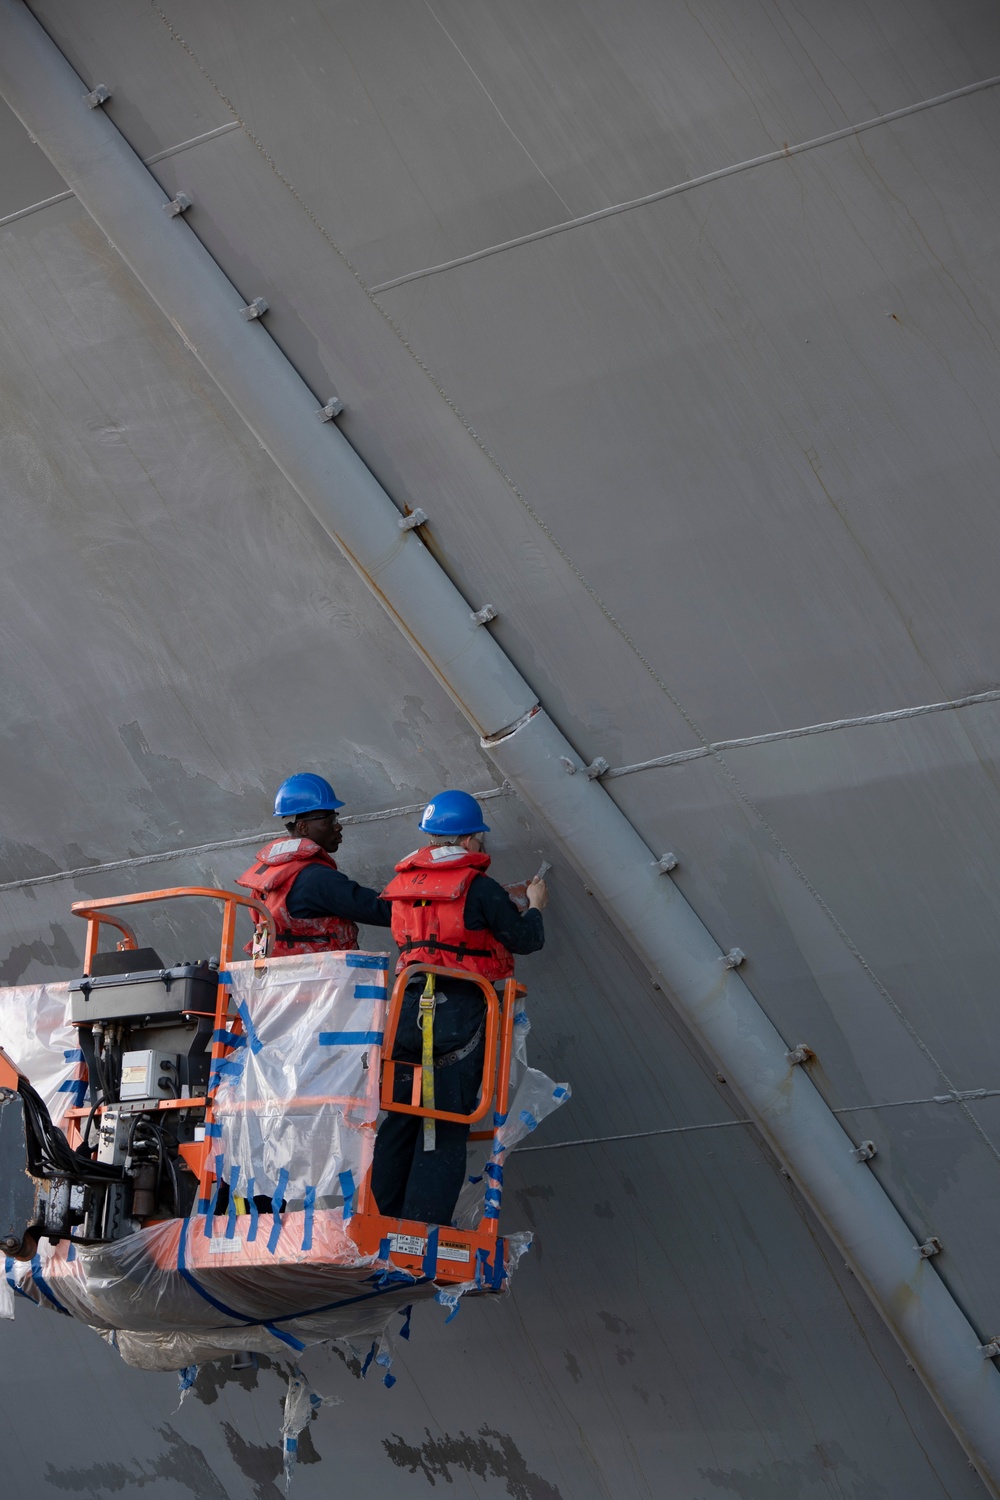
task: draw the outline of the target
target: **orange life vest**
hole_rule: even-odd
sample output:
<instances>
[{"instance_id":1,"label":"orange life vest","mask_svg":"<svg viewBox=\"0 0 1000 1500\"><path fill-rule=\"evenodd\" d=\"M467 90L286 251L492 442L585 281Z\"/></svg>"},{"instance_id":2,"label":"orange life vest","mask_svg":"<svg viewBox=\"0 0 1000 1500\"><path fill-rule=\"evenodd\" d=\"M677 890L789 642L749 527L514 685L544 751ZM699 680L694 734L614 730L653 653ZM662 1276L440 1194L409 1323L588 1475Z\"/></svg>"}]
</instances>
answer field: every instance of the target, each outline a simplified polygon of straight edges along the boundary
<instances>
[{"instance_id":1,"label":"orange life vest","mask_svg":"<svg viewBox=\"0 0 1000 1500\"><path fill-rule=\"evenodd\" d=\"M276 938L271 951L273 956L322 951L349 951L357 949L358 925L349 919L333 915L308 919L291 917L287 908L287 897L296 877L308 866L318 864L337 870L336 862L318 845L308 838L285 837L274 841L259 852L256 863L241 875L236 882L250 890L268 909L275 921ZM253 951L250 943L244 951Z\"/></svg>"},{"instance_id":2,"label":"orange life vest","mask_svg":"<svg viewBox=\"0 0 1000 1500\"><path fill-rule=\"evenodd\" d=\"M511 976L514 971L514 956L487 930L469 930L464 925L464 900L472 880L490 866L490 856L455 846L427 846L412 853L395 866L397 873L381 894L392 903L391 931L400 951L397 973L408 965L422 963L463 969L494 982Z\"/></svg>"}]
</instances>

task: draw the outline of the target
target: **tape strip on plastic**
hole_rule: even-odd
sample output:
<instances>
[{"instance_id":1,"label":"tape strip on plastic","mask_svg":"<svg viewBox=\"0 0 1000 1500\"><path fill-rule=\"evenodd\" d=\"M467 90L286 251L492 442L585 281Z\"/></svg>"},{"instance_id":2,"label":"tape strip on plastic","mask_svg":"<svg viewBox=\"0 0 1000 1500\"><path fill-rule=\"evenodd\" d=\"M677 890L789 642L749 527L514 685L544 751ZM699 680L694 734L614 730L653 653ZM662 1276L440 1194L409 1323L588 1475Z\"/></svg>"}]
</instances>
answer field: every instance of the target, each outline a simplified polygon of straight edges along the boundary
<instances>
[{"instance_id":1,"label":"tape strip on plastic","mask_svg":"<svg viewBox=\"0 0 1000 1500\"><path fill-rule=\"evenodd\" d=\"M237 1216L237 1196L236 1191L241 1173L241 1169L237 1164L231 1168L229 1184L229 1195L227 1224L225 1232L225 1239L230 1240L235 1239Z\"/></svg>"},{"instance_id":2,"label":"tape strip on plastic","mask_svg":"<svg viewBox=\"0 0 1000 1500\"><path fill-rule=\"evenodd\" d=\"M380 1045L383 1040L384 1033L380 1031L343 1031L339 1032L319 1032L318 1037L318 1043L322 1046L372 1045Z\"/></svg>"},{"instance_id":3,"label":"tape strip on plastic","mask_svg":"<svg viewBox=\"0 0 1000 1500\"><path fill-rule=\"evenodd\" d=\"M237 1011L243 1022L247 1043L251 1051L256 1055L263 1049L263 1045L258 1036L252 1020L247 1002L243 999L237 1006Z\"/></svg>"},{"instance_id":4,"label":"tape strip on plastic","mask_svg":"<svg viewBox=\"0 0 1000 1500\"><path fill-rule=\"evenodd\" d=\"M311 1250L313 1242L313 1231L316 1197L316 1189L314 1185L307 1185L304 1196L304 1214L302 1247L303 1253Z\"/></svg>"},{"instance_id":5,"label":"tape strip on plastic","mask_svg":"<svg viewBox=\"0 0 1000 1500\"><path fill-rule=\"evenodd\" d=\"M224 1171L224 1157L220 1154L215 1157L214 1180L214 1186L208 1209L205 1217L204 1230L204 1235L207 1239L212 1237L215 1216L217 1211L218 1200Z\"/></svg>"},{"instance_id":6,"label":"tape strip on plastic","mask_svg":"<svg viewBox=\"0 0 1000 1500\"><path fill-rule=\"evenodd\" d=\"M43 1293L52 1303L57 1311L67 1316L71 1316L68 1310L59 1300L53 1292L42 1272L40 1258L37 1254L31 1259L31 1272L34 1282Z\"/></svg>"},{"instance_id":7,"label":"tape strip on plastic","mask_svg":"<svg viewBox=\"0 0 1000 1500\"><path fill-rule=\"evenodd\" d=\"M422 1265L422 1273L428 1280L432 1280L436 1272L437 1267L438 1251L439 1227L435 1226L429 1230L426 1249Z\"/></svg>"},{"instance_id":8,"label":"tape strip on plastic","mask_svg":"<svg viewBox=\"0 0 1000 1500\"><path fill-rule=\"evenodd\" d=\"M256 1240L260 1215L254 1195L255 1178L249 1177L247 1187L247 1196L250 1225L247 1237L248 1243L252 1243Z\"/></svg>"},{"instance_id":9,"label":"tape strip on plastic","mask_svg":"<svg viewBox=\"0 0 1000 1500\"><path fill-rule=\"evenodd\" d=\"M272 1199L272 1208L273 1222L267 1245L268 1252L274 1255L281 1232L281 1207L288 1181L289 1175L287 1168L281 1168Z\"/></svg>"},{"instance_id":10,"label":"tape strip on plastic","mask_svg":"<svg viewBox=\"0 0 1000 1500\"><path fill-rule=\"evenodd\" d=\"M355 1185L353 1174L349 1169L339 1173L339 1182L344 1201L343 1210L343 1224L347 1224L354 1213Z\"/></svg>"}]
</instances>

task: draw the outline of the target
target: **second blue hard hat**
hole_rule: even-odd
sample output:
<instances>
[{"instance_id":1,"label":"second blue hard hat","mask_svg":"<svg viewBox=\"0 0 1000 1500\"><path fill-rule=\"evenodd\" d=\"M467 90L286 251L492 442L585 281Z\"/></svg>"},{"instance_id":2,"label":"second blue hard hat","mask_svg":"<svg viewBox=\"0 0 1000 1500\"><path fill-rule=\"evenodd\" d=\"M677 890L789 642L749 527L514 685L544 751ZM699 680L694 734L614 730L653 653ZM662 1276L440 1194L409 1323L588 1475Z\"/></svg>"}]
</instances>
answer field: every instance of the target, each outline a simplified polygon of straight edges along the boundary
<instances>
[{"instance_id":1,"label":"second blue hard hat","mask_svg":"<svg viewBox=\"0 0 1000 1500\"><path fill-rule=\"evenodd\" d=\"M474 797L460 790L445 790L437 795L425 808L419 826L422 831L432 835L461 837L470 834L489 831L478 803Z\"/></svg>"},{"instance_id":2,"label":"second blue hard hat","mask_svg":"<svg viewBox=\"0 0 1000 1500\"><path fill-rule=\"evenodd\" d=\"M274 807L274 816L284 818L293 817L306 812L335 810L344 805L336 796L333 788L324 778L313 773L300 773L288 777L277 790Z\"/></svg>"}]
</instances>

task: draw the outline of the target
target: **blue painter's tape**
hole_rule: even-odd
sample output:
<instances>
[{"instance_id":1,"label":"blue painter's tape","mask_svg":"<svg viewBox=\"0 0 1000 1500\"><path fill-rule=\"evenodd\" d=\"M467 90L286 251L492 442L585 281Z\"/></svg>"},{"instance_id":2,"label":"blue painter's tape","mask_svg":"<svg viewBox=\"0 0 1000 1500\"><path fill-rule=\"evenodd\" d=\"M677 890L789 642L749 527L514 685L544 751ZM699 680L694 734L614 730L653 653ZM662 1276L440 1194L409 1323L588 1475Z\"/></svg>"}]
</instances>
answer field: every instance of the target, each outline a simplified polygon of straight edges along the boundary
<instances>
[{"instance_id":1,"label":"blue painter's tape","mask_svg":"<svg viewBox=\"0 0 1000 1500\"><path fill-rule=\"evenodd\" d=\"M367 968L387 970L389 960L384 956L352 952L344 954L346 966L350 968Z\"/></svg>"},{"instance_id":2,"label":"blue painter's tape","mask_svg":"<svg viewBox=\"0 0 1000 1500\"><path fill-rule=\"evenodd\" d=\"M390 1389L396 1382L397 1378L388 1371L383 1378L382 1384L385 1388Z\"/></svg>"},{"instance_id":3,"label":"blue painter's tape","mask_svg":"<svg viewBox=\"0 0 1000 1500\"><path fill-rule=\"evenodd\" d=\"M198 1282L186 1265L186 1237L191 1224L191 1220L183 1220L178 1242L177 1269L184 1280L191 1286L194 1291L213 1307L238 1323L247 1326L259 1326L254 1320L239 1313L208 1293Z\"/></svg>"},{"instance_id":4,"label":"blue painter's tape","mask_svg":"<svg viewBox=\"0 0 1000 1500\"><path fill-rule=\"evenodd\" d=\"M265 1322L261 1325L274 1336L299 1353L304 1350L306 1346L304 1343L291 1334L278 1328L272 1323Z\"/></svg>"},{"instance_id":5,"label":"blue painter's tape","mask_svg":"<svg viewBox=\"0 0 1000 1500\"><path fill-rule=\"evenodd\" d=\"M193 1386L197 1377L198 1365L191 1365L181 1369L178 1373L179 1377L178 1386L179 1391L182 1395Z\"/></svg>"},{"instance_id":6,"label":"blue painter's tape","mask_svg":"<svg viewBox=\"0 0 1000 1500\"><path fill-rule=\"evenodd\" d=\"M304 1219L302 1248L303 1252L311 1251L313 1240L313 1227L316 1197L316 1188L312 1185L308 1185L305 1190L304 1199Z\"/></svg>"},{"instance_id":7,"label":"blue painter's tape","mask_svg":"<svg viewBox=\"0 0 1000 1500\"><path fill-rule=\"evenodd\" d=\"M437 1266L439 1230L438 1225L429 1229L426 1250L422 1265L422 1274L429 1280L433 1279Z\"/></svg>"},{"instance_id":8,"label":"blue painter's tape","mask_svg":"<svg viewBox=\"0 0 1000 1500\"><path fill-rule=\"evenodd\" d=\"M362 1366L361 1373L362 1378L366 1378L367 1372L375 1357L377 1344L373 1342Z\"/></svg>"},{"instance_id":9,"label":"blue painter's tape","mask_svg":"<svg viewBox=\"0 0 1000 1500\"><path fill-rule=\"evenodd\" d=\"M484 1284L484 1272L488 1271L489 1267L489 1252L486 1248L479 1247L476 1253L475 1283L477 1288L481 1288Z\"/></svg>"},{"instance_id":10,"label":"blue painter's tape","mask_svg":"<svg viewBox=\"0 0 1000 1500\"><path fill-rule=\"evenodd\" d=\"M478 1175L468 1177L468 1183L473 1185L483 1180L483 1174L476 1174Z\"/></svg>"},{"instance_id":11,"label":"blue painter's tape","mask_svg":"<svg viewBox=\"0 0 1000 1500\"><path fill-rule=\"evenodd\" d=\"M538 1127L538 1121L528 1110L521 1110L519 1116L521 1122L526 1125L527 1129L531 1131Z\"/></svg>"},{"instance_id":12,"label":"blue painter's tape","mask_svg":"<svg viewBox=\"0 0 1000 1500\"><path fill-rule=\"evenodd\" d=\"M499 1113L495 1111L493 1118L493 1123L495 1128L500 1128L505 1124L508 1117L507 1112Z\"/></svg>"},{"instance_id":13,"label":"blue painter's tape","mask_svg":"<svg viewBox=\"0 0 1000 1500\"><path fill-rule=\"evenodd\" d=\"M399 1337L405 1340L409 1340L411 1335L411 1316L414 1305L410 1304L400 1309L396 1309L404 1318L404 1322L402 1326L399 1330Z\"/></svg>"},{"instance_id":14,"label":"blue painter's tape","mask_svg":"<svg viewBox=\"0 0 1000 1500\"><path fill-rule=\"evenodd\" d=\"M515 1025L527 1023L529 1018L526 1011L523 1010L515 1013L513 1020Z\"/></svg>"},{"instance_id":15,"label":"blue painter's tape","mask_svg":"<svg viewBox=\"0 0 1000 1500\"><path fill-rule=\"evenodd\" d=\"M211 1204L211 1198L199 1198L197 1205L197 1212L198 1216L208 1215Z\"/></svg>"},{"instance_id":16,"label":"blue painter's tape","mask_svg":"<svg viewBox=\"0 0 1000 1500\"><path fill-rule=\"evenodd\" d=\"M354 990L355 999L371 999L382 1000L387 998L387 987L383 985L377 985L357 984Z\"/></svg>"},{"instance_id":17,"label":"blue painter's tape","mask_svg":"<svg viewBox=\"0 0 1000 1500\"><path fill-rule=\"evenodd\" d=\"M339 1182L344 1201L343 1210L343 1221L345 1225L354 1214L355 1188L353 1174L349 1169L339 1173Z\"/></svg>"},{"instance_id":18,"label":"blue painter's tape","mask_svg":"<svg viewBox=\"0 0 1000 1500\"><path fill-rule=\"evenodd\" d=\"M553 1091L553 1098L558 1099L562 1099L568 1097L570 1092L566 1086L562 1085L557 1085Z\"/></svg>"},{"instance_id":19,"label":"blue painter's tape","mask_svg":"<svg viewBox=\"0 0 1000 1500\"><path fill-rule=\"evenodd\" d=\"M40 1258L37 1254L31 1259L31 1274L36 1285L60 1313L70 1316L68 1310L55 1295L48 1284L42 1272Z\"/></svg>"},{"instance_id":20,"label":"blue painter's tape","mask_svg":"<svg viewBox=\"0 0 1000 1500\"><path fill-rule=\"evenodd\" d=\"M272 1208L273 1222L267 1245L269 1253L274 1254L281 1233L281 1207L288 1181L289 1174L287 1168L282 1168L279 1174L272 1200Z\"/></svg>"},{"instance_id":21,"label":"blue painter's tape","mask_svg":"<svg viewBox=\"0 0 1000 1500\"><path fill-rule=\"evenodd\" d=\"M505 1277L504 1258L505 1241L498 1237L496 1245L492 1269L492 1288L499 1290Z\"/></svg>"},{"instance_id":22,"label":"blue painter's tape","mask_svg":"<svg viewBox=\"0 0 1000 1500\"><path fill-rule=\"evenodd\" d=\"M318 1043L322 1046L372 1045L379 1045L383 1040L384 1033L380 1031L342 1031L338 1032L319 1032L318 1037Z\"/></svg>"},{"instance_id":23,"label":"blue painter's tape","mask_svg":"<svg viewBox=\"0 0 1000 1500\"><path fill-rule=\"evenodd\" d=\"M460 1297L455 1293L450 1291L442 1290L436 1294L435 1300L441 1305L451 1309L449 1316L445 1319L446 1324L450 1323L457 1315L460 1309Z\"/></svg>"},{"instance_id":24,"label":"blue painter's tape","mask_svg":"<svg viewBox=\"0 0 1000 1500\"><path fill-rule=\"evenodd\" d=\"M209 1077L208 1086L210 1090L218 1085L223 1079L230 1078L237 1083L242 1077L245 1066L245 1060L242 1056L238 1058L218 1060L212 1066Z\"/></svg>"},{"instance_id":25,"label":"blue painter's tape","mask_svg":"<svg viewBox=\"0 0 1000 1500\"><path fill-rule=\"evenodd\" d=\"M229 1185L229 1198L227 1224L224 1237L228 1240L233 1240L235 1236L237 1216L236 1197L236 1191L241 1173L239 1165L234 1165L231 1169Z\"/></svg>"},{"instance_id":26,"label":"blue painter's tape","mask_svg":"<svg viewBox=\"0 0 1000 1500\"><path fill-rule=\"evenodd\" d=\"M81 1048L64 1049L63 1055L66 1062L84 1062L84 1054Z\"/></svg>"},{"instance_id":27,"label":"blue painter's tape","mask_svg":"<svg viewBox=\"0 0 1000 1500\"><path fill-rule=\"evenodd\" d=\"M67 1262L70 1263L76 1259L77 1253L77 1246L70 1240L67 1251Z\"/></svg>"},{"instance_id":28,"label":"blue painter's tape","mask_svg":"<svg viewBox=\"0 0 1000 1500\"><path fill-rule=\"evenodd\" d=\"M212 1122L205 1124L205 1132L206 1138L216 1138L221 1137L222 1131L222 1126L220 1122Z\"/></svg>"},{"instance_id":29,"label":"blue painter's tape","mask_svg":"<svg viewBox=\"0 0 1000 1500\"><path fill-rule=\"evenodd\" d=\"M485 1175L493 1182L502 1185L503 1181L503 1166L499 1162L491 1161L485 1165Z\"/></svg>"},{"instance_id":30,"label":"blue painter's tape","mask_svg":"<svg viewBox=\"0 0 1000 1500\"><path fill-rule=\"evenodd\" d=\"M204 1230L204 1236L211 1238L213 1231L224 1168L224 1157L220 1154L215 1157L215 1174L214 1187L205 1219Z\"/></svg>"},{"instance_id":31,"label":"blue painter's tape","mask_svg":"<svg viewBox=\"0 0 1000 1500\"><path fill-rule=\"evenodd\" d=\"M250 1224L247 1240L251 1243L255 1241L257 1236L259 1217L259 1213L254 1196L254 1188L255 1182L254 1177L248 1177L247 1194Z\"/></svg>"},{"instance_id":32,"label":"blue painter's tape","mask_svg":"<svg viewBox=\"0 0 1000 1500\"><path fill-rule=\"evenodd\" d=\"M217 1029L211 1033L210 1039L213 1043L220 1042L231 1048L238 1048L246 1045L246 1036L226 1029Z\"/></svg>"},{"instance_id":33,"label":"blue painter's tape","mask_svg":"<svg viewBox=\"0 0 1000 1500\"><path fill-rule=\"evenodd\" d=\"M379 1245L378 1259L382 1261L388 1261L390 1254L390 1242L388 1238L382 1238Z\"/></svg>"},{"instance_id":34,"label":"blue painter's tape","mask_svg":"<svg viewBox=\"0 0 1000 1500\"><path fill-rule=\"evenodd\" d=\"M81 1106L89 1086L87 1079L71 1079L63 1082L58 1089L60 1093L66 1092L72 1096L72 1102L75 1107Z\"/></svg>"},{"instance_id":35,"label":"blue painter's tape","mask_svg":"<svg viewBox=\"0 0 1000 1500\"><path fill-rule=\"evenodd\" d=\"M288 1453L296 1453L298 1446L298 1438L289 1436L284 1439L284 1450Z\"/></svg>"},{"instance_id":36,"label":"blue painter's tape","mask_svg":"<svg viewBox=\"0 0 1000 1500\"><path fill-rule=\"evenodd\" d=\"M263 1049L263 1045L258 1036L251 1017L248 1006L246 1001L240 1001L237 1007L237 1011L243 1022L246 1038L251 1051L256 1055Z\"/></svg>"},{"instance_id":37,"label":"blue painter's tape","mask_svg":"<svg viewBox=\"0 0 1000 1500\"><path fill-rule=\"evenodd\" d=\"M498 1219L500 1210L501 1194L499 1189L490 1187L486 1189L484 1197L484 1218L491 1219Z\"/></svg>"}]
</instances>

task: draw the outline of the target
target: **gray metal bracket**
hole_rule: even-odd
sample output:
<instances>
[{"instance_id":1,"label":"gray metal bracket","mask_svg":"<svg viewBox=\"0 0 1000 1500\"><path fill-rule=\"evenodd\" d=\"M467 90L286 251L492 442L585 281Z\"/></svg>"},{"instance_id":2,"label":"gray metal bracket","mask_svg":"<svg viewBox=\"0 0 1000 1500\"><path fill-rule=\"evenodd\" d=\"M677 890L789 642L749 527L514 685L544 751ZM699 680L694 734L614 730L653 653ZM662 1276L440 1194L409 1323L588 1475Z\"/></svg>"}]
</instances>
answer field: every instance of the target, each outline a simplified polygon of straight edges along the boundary
<instances>
[{"instance_id":1,"label":"gray metal bracket","mask_svg":"<svg viewBox=\"0 0 1000 1500\"><path fill-rule=\"evenodd\" d=\"M84 95L84 101L89 109L94 109L108 101L111 97L111 91L105 85L101 84L95 87L92 91Z\"/></svg>"},{"instance_id":2,"label":"gray metal bracket","mask_svg":"<svg viewBox=\"0 0 1000 1500\"><path fill-rule=\"evenodd\" d=\"M474 624L478 626L485 625L498 617L498 612L494 606L487 604L477 611L471 613L471 618Z\"/></svg>"},{"instance_id":3,"label":"gray metal bracket","mask_svg":"<svg viewBox=\"0 0 1000 1500\"><path fill-rule=\"evenodd\" d=\"M815 1053L813 1049L806 1044L802 1043L797 1045L785 1053L786 1058L791 1065L799 1065L807 1063L814 1059Z\"/></svg>"},{"instance_id":4,"label":"gray metal bracket","mask_svg":"<svg viewBox=\"0 0 1000 1500\"><path fill-rule=\"evenodd\" d=\"M318 418L324 422L330 421L344 412L344 403L335 394L327 402L317 413Z\"/></svg>"},{"instance_id":5,"label":"gray metal bracket","mask_svg":"<svg viewBox=\"0 0 1000 1500\"><path fill-rule=\"evenodd\" d=\"M398 524L400 530L404 532L413 530L429 522L429 516L419 507L413 510L407 515L400 518Z\"/></svg>"},{"instance_id":6,"label":"gray metal bracket","mask_svg":"<svg viewBox=\"0 0 1000 1500\"><path fill-rule=\"evenodd\" d=\"M877 1155L877 1148L874 1142L870 1140L862 1141L856 1148L851 1151L852 1158L857 1162L862 1164L869 1161Z\"/></svg>"},{"instance_id":7,"label":"gray metal bracket","mask_svg":"<svg viewBox=\"0 0 1000 1500\"><path fill-rule=\"evenodd\" d=\"M182 214L192 207L192 200L185 192L178 192L175 197L163 206L164 212L171 218Z\"/></svg>"},{"instance_id":8,"label":"gray metal bracket","mask_svg":"<svg viewBox=\"0 0 1000 1500\"><path fill-rule=\"evenodd\" d=\"M725 954L722 959L723 966L728 969L733 969L737 968L745 961L746 955L739 947L734 947Z\"/></svg>"},{"instance_id":9,"label":"gray metal bracket","mask_svg":"<svg viewBox=\"0 0 1000 1500\"><path fill-rule=\"evenodd\" d=\"M268 304L263 297L259 296L253 299L246 305L240 308L241 315L246 321L250 321L258 319L268 310Z\"/></svg>"},{"instance_id":10,"label":"gray metal bracket","mask_svg":"<svg viewBox=\"0 0 1000 1500\"><path fill-rule=\"evenodd\" d=\"M940 1240L937 1236L930 1236L923 1243L916 1247L918 1255L923 1259L928 1259L941 1253L942 1247Z\"/></svg>"},{"instance_id":11,"label":"gray metal bracket","mask_svg":"<svg viewBox=\"0 0 1000 1500\"><path fill-rule=\"evenodd\" d=\"M675 854L671 853L666 853L658 860L654 862L653 866L659 873L664 874L669 873L678 868L679 861Z\"/></svg>"}]
</instances>

